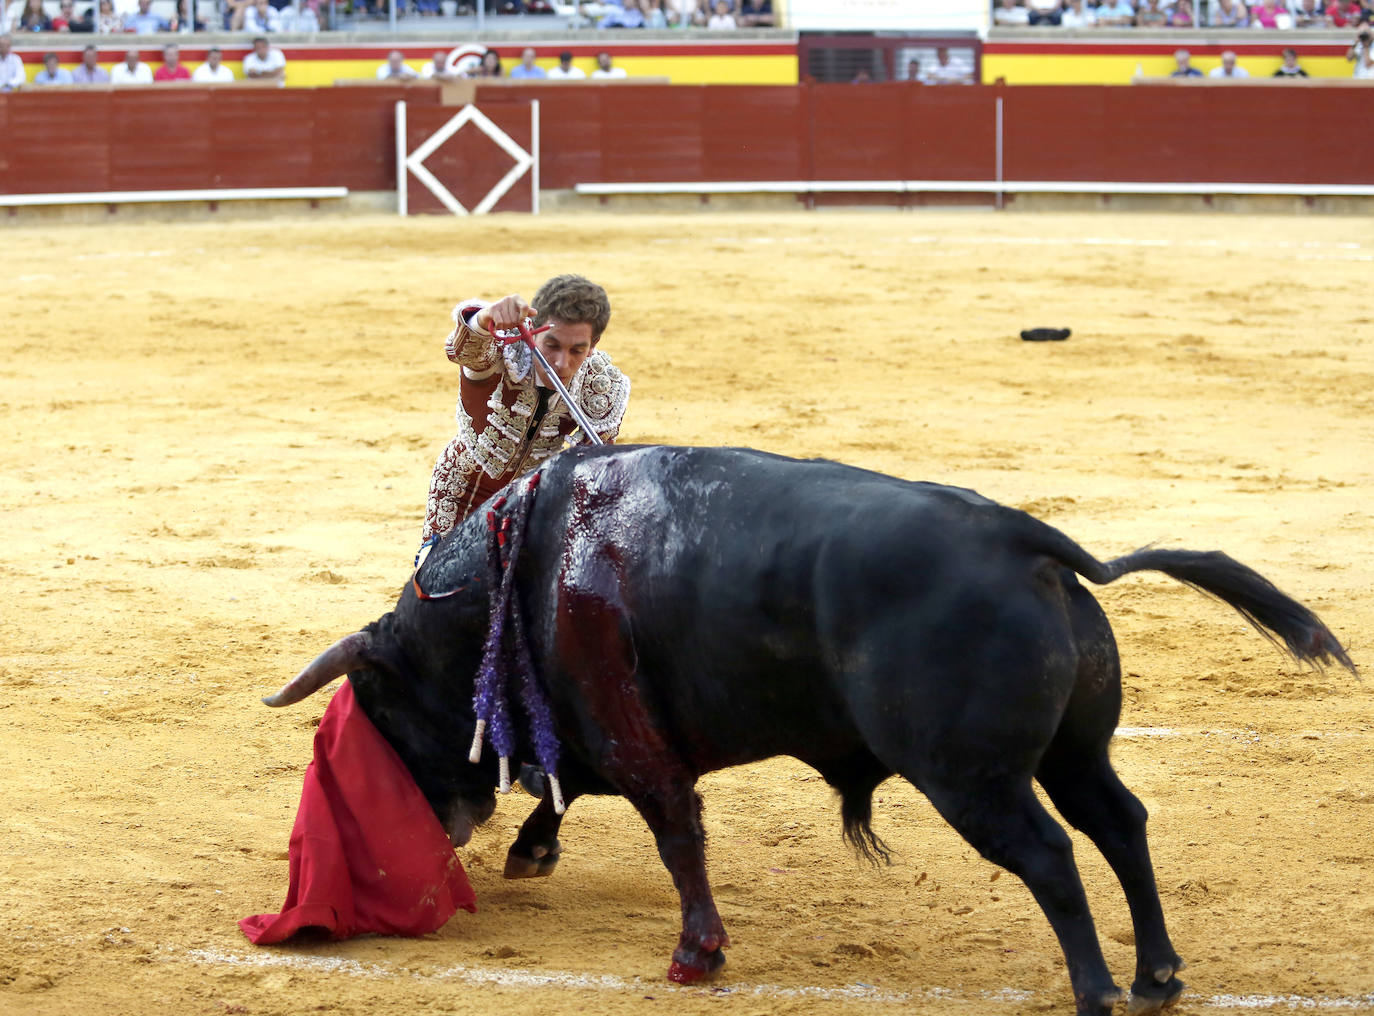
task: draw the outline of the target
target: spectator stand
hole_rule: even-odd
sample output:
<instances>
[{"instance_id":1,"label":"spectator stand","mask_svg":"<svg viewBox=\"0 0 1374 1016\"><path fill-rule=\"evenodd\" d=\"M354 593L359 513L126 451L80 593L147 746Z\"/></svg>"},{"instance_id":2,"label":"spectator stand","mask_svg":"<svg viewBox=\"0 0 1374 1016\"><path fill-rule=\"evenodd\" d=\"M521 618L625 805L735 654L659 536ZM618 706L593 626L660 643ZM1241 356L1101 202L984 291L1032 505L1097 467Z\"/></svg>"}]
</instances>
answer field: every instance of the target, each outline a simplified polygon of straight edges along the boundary
<instances>
[{"instance_id":1,"label":"spectator stand","mask_svg":"<svg viewBox=\"0 0 1374 1016\"><path fill-rule=\"evenodd\" d=\"M882 82L907 80L912 62L917 61L923 72L936 65L936 52L946 48L951 63L973 84L982 80L982 41L974 32L962 33L879 35L864 33L827 34L803 32L798 41L798 56L802 78L818 82L850 82L863 81Z\"/></svg>"},{"instance_id":2,"label":"spectator stand","mask_svg":"<svg viewBox=\"0 0 1374 1016\"><path fill-rule=\"evenodd\" d=\"M1303 67L1314 78L1349 81L1353 70L1344 57L1356 33L1350 29L1313 28L1285 30L1201 27L1170 29L1127 28L999 27L990 31L982 47L982 80L986 83L1002 80L1011 85L1131 84L1137 78L1166 78L1174 68L1173 53L1180 48L1190 51L1192 63L1204 73L1219 65L1221 53L1230 49L1238 55L1238 64L1250 72L1252 79L1269 77L1280 66L1283 47L1296 47Z\"/></svg>"}]
</instances>

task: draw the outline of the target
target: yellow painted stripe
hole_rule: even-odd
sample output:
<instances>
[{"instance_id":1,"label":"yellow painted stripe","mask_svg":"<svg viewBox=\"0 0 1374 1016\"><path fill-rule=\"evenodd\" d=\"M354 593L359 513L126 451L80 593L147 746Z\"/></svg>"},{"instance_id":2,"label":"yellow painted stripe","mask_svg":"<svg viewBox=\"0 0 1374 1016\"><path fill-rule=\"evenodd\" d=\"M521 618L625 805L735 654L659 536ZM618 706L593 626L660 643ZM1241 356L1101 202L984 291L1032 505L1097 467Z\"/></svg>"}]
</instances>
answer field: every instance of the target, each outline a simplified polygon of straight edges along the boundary
<instances>
[{"instance_id":1,"label":"yellow painted stripe","mask_svg":"<svg viewBox=\"0 0 1374 1016\"><path fill-rule=\"evenodd\" d=\"M1129 84L1139 68L1144 75L1151 77L1166 77L1175 67L1174 61L1171 55L1109 54L1079 55L1056 53L1043 55L1029 54L985 54L982 65L983 83L990 84L1003 77L1010 85L1049 84ZM1351 78L1351 65L1339 56L1313 56L1299 59L1311 77ZM1255 77L1269 77L1281 65L1281 58L1276 51L1273 56L1242 56L1237 63ZM1204 73L1221 64L1219 57L1195 56L1191 63Z\"/></svg>"},{"instance_id":2,"label":"yellow painted stripe","mask_svg":"<svg viewBox=\"0 0 1374 1016\"><path fill-rule=\"evenodd\" d=\"M795 54L762 55L615 56L615 66L623 67L630 76L665 77L675 84L796 84L798 80L798 60ZM288 61L286 82L289 87L313 87L330 85L340 79L371 79L384 60L304 60L297 58ZM589 75L595 67L594 58L573 61ZM546 70L558 64L556 60L538 61ZM412 60L406 62L418 71L423 65L424 61ZM241 65L233 65L236 72L241 76Z\"/></svg>"}]
</instances>

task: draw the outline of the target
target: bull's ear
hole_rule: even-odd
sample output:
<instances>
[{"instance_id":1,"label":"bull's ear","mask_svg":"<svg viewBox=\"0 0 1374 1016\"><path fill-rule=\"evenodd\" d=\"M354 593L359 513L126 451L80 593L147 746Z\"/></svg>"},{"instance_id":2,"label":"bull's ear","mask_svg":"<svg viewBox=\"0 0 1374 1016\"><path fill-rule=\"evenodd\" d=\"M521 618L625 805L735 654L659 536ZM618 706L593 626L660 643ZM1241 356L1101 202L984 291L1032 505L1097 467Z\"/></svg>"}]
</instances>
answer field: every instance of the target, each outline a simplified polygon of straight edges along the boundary
<instances>
[{"instance_id":1,"label":"bull's ear","mask_svg":"<svg viewBox=\"0 0 1374 1016\"><path fill-rule=\"evenodd\" d=\"M369 632L359 631L344 637L322 653L276 694L262 699L265 705L276 707L291 705L302 700L339 677L364 666L364 655L372 644Z\"/></svg>"}]
</instances>

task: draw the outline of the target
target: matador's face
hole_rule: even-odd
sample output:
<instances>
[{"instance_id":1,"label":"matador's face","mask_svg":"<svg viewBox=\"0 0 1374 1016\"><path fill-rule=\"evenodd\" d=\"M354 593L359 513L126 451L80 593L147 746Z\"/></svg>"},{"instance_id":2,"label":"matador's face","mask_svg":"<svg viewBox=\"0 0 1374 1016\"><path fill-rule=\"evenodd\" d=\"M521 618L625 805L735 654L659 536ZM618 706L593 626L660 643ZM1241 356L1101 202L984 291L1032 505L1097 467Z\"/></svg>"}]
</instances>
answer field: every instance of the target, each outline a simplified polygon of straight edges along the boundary
<instances>
[{"instance_id":1,"label":"matador's face","mask_svg":"<svg viewBox=\"0 0 1374 1016\"><path fill-rule=\"evenodd\" d=\"M550 318L548 330L539 334L536 340L540 349L564 385L569 384L596 344L592 337L592 325L588 322L566 323ZM540 380L544 381L542 368L536 365Z\"/></svg>"}]
</instances>

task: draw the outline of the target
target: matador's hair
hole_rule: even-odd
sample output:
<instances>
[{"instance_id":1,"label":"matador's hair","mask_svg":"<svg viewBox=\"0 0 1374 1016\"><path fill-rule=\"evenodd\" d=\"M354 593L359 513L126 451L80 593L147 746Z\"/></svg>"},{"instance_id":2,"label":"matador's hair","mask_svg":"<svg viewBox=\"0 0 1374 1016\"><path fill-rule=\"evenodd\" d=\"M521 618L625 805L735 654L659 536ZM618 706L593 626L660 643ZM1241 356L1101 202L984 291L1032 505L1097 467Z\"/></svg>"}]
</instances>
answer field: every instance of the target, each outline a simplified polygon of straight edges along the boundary
<instances>
[{"instance_id":1,"label":"matador's hair","mask_svg":"<svg viewBox=\"0 0 1374 1016\"><path fill-rule=\"evenodd\" d=\"M564 323L587 323L591 325L593 344L597 341L609 323L611 312L608 296L602 287L577 274L564 274L552 278L542 285L535 295L533 302L539 313L535 325L542 325L552 318Z\"/></svg>"}]
</instances>

